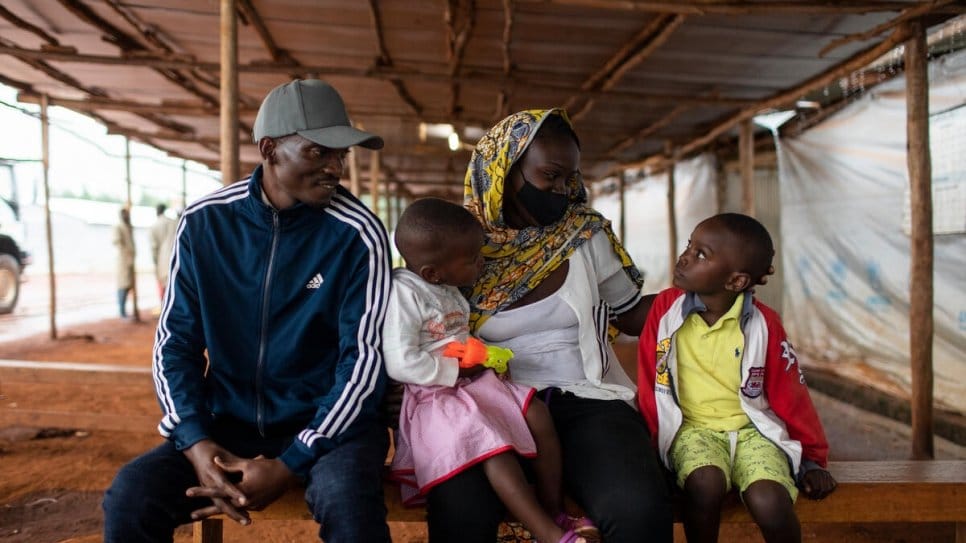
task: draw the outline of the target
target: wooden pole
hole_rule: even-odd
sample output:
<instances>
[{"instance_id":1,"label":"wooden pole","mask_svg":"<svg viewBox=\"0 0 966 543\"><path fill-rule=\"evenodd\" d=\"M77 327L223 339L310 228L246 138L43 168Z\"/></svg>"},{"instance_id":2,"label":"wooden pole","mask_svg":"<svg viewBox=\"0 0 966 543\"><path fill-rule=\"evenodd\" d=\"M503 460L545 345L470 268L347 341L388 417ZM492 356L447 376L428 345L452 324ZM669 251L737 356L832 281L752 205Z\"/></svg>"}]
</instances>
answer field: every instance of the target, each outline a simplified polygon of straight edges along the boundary
<instances>
[{"instance_id":1,"label":"wooden pole","mask_svg":"<svg viewBox=\"0 0 966 543\"><path fill-rule=\"evenodd\" d=\"M44 192L44 201L46 236L47 244L49 292L49 317L50 339L56 340L58 336L56 321L56 284L53 247L50 200L49 165L50 167L49 137L48 98L45 93L41 98L41 109L42 161Z\"/></svg>"},{"instance_id":2,"label":"wooden pole","mask_svg":"<svg viewBox=\"0 0 966 543\"><path fill-rule=\"evenodd\" d=\"M126 204L129 211L129 219L133 214L132 187L131 164L130 139L125 138L125 154ZM138 305L136 267L133 261L129 267L128 273L132 279L131 289L132 305L132 320L135 322L140 322ZM130 231L132 244L134 240L133 222L127 226Z\"/></svg>"},{"instance_id":3,"label":"wooden pole","mask_svg":"<svg viewBox=\"0 0 966 543\"><path fill-rule=\"evenodd\" d=\"M187 160L182 160L181 171L182 169L181 190L181 213L187 206Z\"/></svg>"},{"instance_id":4,"label":"wooden pole","mask_svg":"<svg viewBox=\"0 0 966 543\"><path fill-rule=\"evenodd\" d=\"M756 209L754 176L754 138L753 121L750 119L746 119L739 124L739 155L740 171L742 190L742 205L743 213L754 218Z\"/></svg>"},{"instance_id":5,"label":"wooden pole","mask_svg":"<svg viewBox=\"0 0 966 543\"><path fill-rule=\"evenodd\" d=\"M618 192L619 214L619 219L620 223L618 232L621 243L627 244L626 233L626 197L625 193L626 187L626 172L622 172L618 177Z\"/></svg>"},{"instance_id":6,"label":"wooden pole","mask_svg":"<svg viewBox=\"0 0 966 543\"><path fill-rule=\"evenodd\" d=\"M932 348L934 332L933 311L933 226L931 184L931 162L929 142L929 124L927 47L924 26L921 20L907 22L911 37L906 43L904 56L907 92L907 159L910 183L910 206L911 224L910 247L910 300L909 321L912 394L911 416L912 426L912 455L914 459L930 459L934 457L933 436L933 379Z\"/></svg>"},{"instance_id":7,"label":"wooden pole","mask_svg":"<svg viewBox=\"0 0 966 543\"><path fill-rule=\"evenodd\" d=\"M380 196L379 192L380 164L380 152L376 150L370 151L370 168L369 185L371 200L371 209L376 216L379 217L379 200Z\"/></svg>"},{"instance_id":8,"label":"wooden pole","mask_svg":"<svg viewBox=\"0 0 966 543\"><path fill-rule=\"evenodd\" d=\"M676 165L673 146L670 142L665 142L665 153L669 162L667 173L668 181L667 194L669 255L669 282L673 280L678 253L678 240L675 199L675 171Z\"/></svg>"},{"instance_id":9,"label":"wooden pole","mask_svg":"<svg viewBox=\"0 0 966 543\"><path fill-rule=\"evenodd\" d=\"M358 164L358 148L356 147L350 149L348 156L350 184L350 191L354 196L359 197L360 193L359 171Z\"/></svg>"},{"instance_id":10,"label":"wooden pole","mask_svg":"<svg viewBox=\"0 0 966 543\"><path fill-rule=\"evenodd\" d=\"M392 198L391 183L388 175L385 175L383 181L383 189L385 205L385 226L387 230L391 230L393 222L393 208L391 198Z\"/></svg>"},{"instance_id":11,"label":"wooden pole","mask_svg":"<svg viewBox=\"0 0 966 543\"><path fill-rule=\"evenodd\" d=\"M221 76L220 99L220 141L222 184L226 185L235 182L239 177L238 77L237 36L236 9L235 0L220 0L220 11L221 52L220 59Z\"/></svg>"}]
</instances>

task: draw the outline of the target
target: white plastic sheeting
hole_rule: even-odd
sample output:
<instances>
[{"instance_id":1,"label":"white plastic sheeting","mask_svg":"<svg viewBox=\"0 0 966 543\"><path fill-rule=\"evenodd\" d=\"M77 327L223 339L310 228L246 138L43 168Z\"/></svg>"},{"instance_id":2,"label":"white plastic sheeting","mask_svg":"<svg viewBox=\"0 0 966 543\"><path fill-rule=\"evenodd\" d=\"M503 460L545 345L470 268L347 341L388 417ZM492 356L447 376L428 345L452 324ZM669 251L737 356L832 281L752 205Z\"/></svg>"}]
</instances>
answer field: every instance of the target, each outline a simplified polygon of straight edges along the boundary
<instances>
[{"instance_id":1,"label":"white plastic sheeting","mask_svg":"<svg viewBox=\"0 0 966 543\"><path fill-rule=\"evenodd\" d=\"M667 203L668 173L661 173L631 184L626 189L625 202L625 213L627 222L625 246L635 263L645 274L645 292L655 293L670 285L670 264L669 227ZM717 176L714 159L709 153L677 164L675 170L675 207L677 230L677 248L674 255L674 261L686 246L691 232L700 221L715 214L716 190L715 180ZM616 192L595 198L593 206L613 222L615 232L619 232L619 204Z\"/></svg>"},{"instance_id":2,"label":"white plastic sheeting","mask_svg":"<svg viewBox=\"0 0 966 543\"><path fill-rule=\"evenodd\" d=\"M783 140L778 148L781 189L784 281L784 323L800 354L839 372L908 396L910 389L909 355L910 243L902 224L908 203L908 177L906 155L906 105L902 77L874 90L830 119L795 138ZM966 234L935 235L935 287L934 396L938 406L966 413ZM933 122L932 147L935 156L960 158L934 169L934 194L958 193L966 182L966 122ZM949 111L966 105L966 51L943 58L930 64L930 114L948 121ZM944 199L933 206L947 208L954 203ZM942 222L957 222L957 217L945 213ZM941 135L935 128L942 123ZM963 213L961 206L952 213Z\"/></svg>"}]
</instances>

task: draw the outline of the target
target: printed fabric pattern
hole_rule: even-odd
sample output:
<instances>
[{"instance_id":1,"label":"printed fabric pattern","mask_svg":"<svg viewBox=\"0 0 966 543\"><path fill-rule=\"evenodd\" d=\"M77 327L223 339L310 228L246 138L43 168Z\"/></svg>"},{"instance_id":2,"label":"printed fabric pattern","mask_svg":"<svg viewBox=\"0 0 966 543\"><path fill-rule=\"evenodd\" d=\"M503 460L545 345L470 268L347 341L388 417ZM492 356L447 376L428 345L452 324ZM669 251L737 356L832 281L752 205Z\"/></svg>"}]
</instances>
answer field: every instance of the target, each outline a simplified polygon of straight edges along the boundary
<instances>
[{"instance_id":1,"label":"printed fabric pattern","mask_svg":"<svg viewBox=\"0 0 966 543\"><path fill-rule=\"evenodd\" d=\"M586 206L587 194L581 177L577 174L568 180L570 205L564 218L552 225L545 227L510 228L505 222L503 215L504 190L506 178L512 167L523 155L543 121L550 115L561 115L569 124L570 120L562 108L542 110L527 110L511 115L490 129L479 141L473 153L464 182L464 204L482 223L486 236L486 242L482 250L485 262L481 277L467 296L471 306L470 330L476 332L488 317L518 300L540 283L598 231L605 231L613 249L620 259L625 272L640 288L643 284L643 278L611 228L611 223L595 210Z\"/></svg>"}]
</instances>

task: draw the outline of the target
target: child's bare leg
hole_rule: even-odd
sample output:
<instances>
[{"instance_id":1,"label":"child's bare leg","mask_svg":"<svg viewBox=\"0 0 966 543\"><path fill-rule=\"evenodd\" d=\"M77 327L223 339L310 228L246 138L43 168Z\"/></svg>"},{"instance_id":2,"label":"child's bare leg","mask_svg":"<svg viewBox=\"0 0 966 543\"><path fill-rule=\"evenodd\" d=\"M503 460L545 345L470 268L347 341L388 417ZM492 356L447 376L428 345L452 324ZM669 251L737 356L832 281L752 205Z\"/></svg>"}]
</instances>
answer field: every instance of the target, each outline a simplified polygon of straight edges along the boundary
<instances>
[{"instance_id":1,"label":"child's bare leg","mask_svg":"<svg viewBox=\"0 0 966 543\"><path fill-rule=\"evenodd\" d=\"M536 458L531 462L535 472L537 495L538 499L548 513L554 516L563 509L562 471L562 463L560 446L551 415L546 405L541 401L535 399L531 401L525 416L527 424L534 438L538 452Z\"/></svg>"},{"instance_id":2,"label":"child's bare leg","mask_svg":"<svg viewBox=\"0 0 966 543\"><path fill-rule=\"evenodd\" d=\"M532 534L537 541L557 542L564 536L564 530L558 526L538 501L516 457L511 453L502 453L486 460L483 464L484 470L494 490L511 514L519 520Z\"/></svg>"},{"instance_id":3,"label":"child's bare leg","mask_svg":"<svg viewBox=\"0 0 966 543\"><path fill-rule=\"evenodd\" d=\"M760 528L765 541L771 543L781 542L796 543L801 542L801 527L794 510L794 505L786 488L777 482L769 480L760 480L750 484L743 494L743 500L752 516Z\"/></svg>"},{"instance_id":4,"label":"child's bare leg","mask_svg":"<svg viewBox=\"0 0 966 543\"><path fill-rule=\"evenodd\" d=\"M682 515L686 538L689 543L714 543L718 541L721 507L728 490L725 475L718 466L702 466L694 471L686 478L684 489L686 503Z\"/></svg>"}]
</instances>

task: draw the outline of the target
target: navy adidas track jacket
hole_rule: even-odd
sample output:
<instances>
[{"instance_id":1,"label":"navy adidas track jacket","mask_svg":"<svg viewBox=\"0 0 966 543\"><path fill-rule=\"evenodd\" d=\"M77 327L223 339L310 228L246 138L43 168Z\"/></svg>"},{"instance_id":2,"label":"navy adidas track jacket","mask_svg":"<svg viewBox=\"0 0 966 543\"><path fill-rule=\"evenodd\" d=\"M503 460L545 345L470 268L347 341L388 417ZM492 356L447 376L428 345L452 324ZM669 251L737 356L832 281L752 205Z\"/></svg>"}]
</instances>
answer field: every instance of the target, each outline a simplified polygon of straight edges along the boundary
<instances>
[{"instance_id":1,"label":"navy adidas track jacket","mask_svg":"<svg viewBox=\"0 0 966 543\"><path fill-rule=\"evenodd\" d=\"M212 423L222 417L250 425L263 435L298 435L279 458L295 473L305 475L317 459L376 419L386 380L381 351L381 331L390 285L389 240L377 217L341 186L329 206L318 210L301 204L278 212L262 201L260 165L248 180L222 188L189 206L182 215L172 256L169 282L156 335L153 362L154 381L163 416L158 430L182 450L209 436Z\"/></svg>"}]
</instances>

